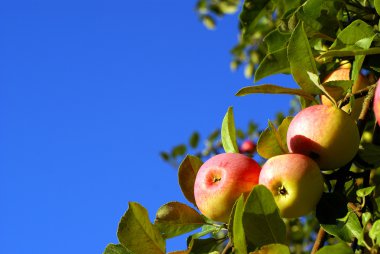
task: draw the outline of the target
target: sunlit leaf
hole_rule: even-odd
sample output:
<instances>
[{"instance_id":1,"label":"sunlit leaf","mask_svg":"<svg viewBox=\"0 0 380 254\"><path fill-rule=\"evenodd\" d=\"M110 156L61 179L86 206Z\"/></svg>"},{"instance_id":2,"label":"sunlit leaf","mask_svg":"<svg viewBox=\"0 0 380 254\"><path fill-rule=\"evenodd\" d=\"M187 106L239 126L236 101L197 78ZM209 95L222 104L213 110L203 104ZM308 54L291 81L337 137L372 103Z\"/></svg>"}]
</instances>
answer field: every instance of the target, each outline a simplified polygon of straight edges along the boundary
<instances>
[{"instance_id":1,"label":"sunlit leaf","mask_svg":"<svg viewBox=\"0 0 380 254\"><path fill-rule=\"evenodd\" d=\"M137 203L133 202L129 202L129 207L127 211L123 216L119 224L117 235L119 240L121 244L131 251L136 254L143 254L148 253L157 254L161 254L165 253L165 242L158 229L150 222L148 212L144 207Z\"/></svg>"},{"instance_id":2,"label":"sunlit leaf","mask_svg":"<svg viewBox=\"0 0 380 254\"><path fill-rule=\"evenodd\" d=\"M247 252L247 244L246 242L244 230L242 216L243 218L244 204L244 197L243 195L239 197L239 198L235 203L234 207L233 207L230 220L229 227L230 238L233 244L234 248L236 254L246 254Z\"/></svg>"},{"instance_id":3,"label":"sunlit leaf","mask_svg":"<svg viewBox=\"0 0 380 254\"><path fill-rule=\"evenodd\" d=\"M371 186L369 187L363 188L356 191L357 196L360 197L365 197L369 195L375 190L375 186Z\"/></svg>"},{"instance_id":4,"label":"sunlit leaf","mask_svg":"<svg viewBox=\"0 0 380 254\"><path fill-rule=\"evenodd\" d=\"M232 107L229 107L227 112L225 116L224 117L222 125L221 134L223 147L226 153L237 153L239 152L236 139L236 132L234 118L233 111Z\"/></svg>"},{"instance_id":5,"label":"sunlit leaf","mask_svg":"<svg viewBox=\"0 0 380 254\"><path fill-rule=\"evenodd\" d=\"M353 250L350 248L348 244L342 242L334 245L326 246L325 246L316 252L316 254L354 254Z\"/></svg>"},{"instance_id":6,"label":"sunlit leaf","mask_svg":"<svg viewBox=\"0 0 380 254\"><path fill-rule=\"evenodd\" d=\"M260 247L269 244L276 243L280 243L284 244L286 241L286 228L285 224L279 215L279 211L272 194L264 185L256 185L248 196L244 209L243 216L243 223L244 231L248 241L255 247Z\"/></svg>"},{"instance_id":7,"label":"sunlit leaf","mask_svg":"<svg viewBox=\"0 0 380 254\"><path fill-rule=\"evenodd\" d=\"M288 246L281 244L268 244L270 245L266 245L262 246L259 250L252 252L248 253L251 254L290 254L290 251Z\"/></svg>"},{"instance_id":8,"label":"sunlit leaf","mask_svg":"<svg viewBox=\"0 0 380 254\"><path fill-rule=\"evenodd\" d=\"M103 254L133 254L130 250L126 249L123 245L119 244L108 244Z\"/></svg>"},{"instance_id":9,"label":"sunlit leaf","mask_svg":"<svg viewBox=\"0 0 380 254\"><path fill-rule=\"evenodd\" d=\"M372 226L371 230L369 231L369 235L371 239L375 241L375 243L380 244L380 220L376 220Z\"/></svg>"},{"instance_id":10,"label":"sunlit leaf","mask_svg":"<svg viewBox=\"0 0 380 254\"><path fill-rule=\"evenodd\" d=\"M288 48L288 57L290 65L291 72L295 80L300 87L305 91L312 94L320 94L320 89L318 89L310 79L308 72L316 74L318 73L314 59L308 39L306 34L304 30L303 24L301 21L293 32L289 41Z\"/></svg>"},{"instance_id":11,"label":"sunlit leaf","mask_svg":"<svg viewBox=\"0 0 380 254\"><path fill-rule=\"evenodd\" d=\"M269 53L262 59L255 73L254 77L255 83L263 78L271 75L283 73L286 74L290 73L290 67L287 55L287 48L285 47Z\"/></svg>"}]
</instances>

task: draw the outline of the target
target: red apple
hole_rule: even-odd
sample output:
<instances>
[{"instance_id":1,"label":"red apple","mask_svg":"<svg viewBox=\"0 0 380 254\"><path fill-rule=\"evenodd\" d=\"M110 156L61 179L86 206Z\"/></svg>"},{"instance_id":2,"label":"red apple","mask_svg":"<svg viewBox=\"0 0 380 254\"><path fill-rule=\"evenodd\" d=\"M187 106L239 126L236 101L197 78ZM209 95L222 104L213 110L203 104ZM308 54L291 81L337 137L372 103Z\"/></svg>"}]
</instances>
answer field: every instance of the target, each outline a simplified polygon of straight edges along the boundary
<instances>
[{"instance_id":1,"label":"red apple","mask_svg":"<svg viewBox=\"0 0 380 254\"><path fill-rule=\"evenodd\" d=\"M355 122L347 113L333 106L321 105L315 105L301 110L294 118L290 124L287 134L287 144L290 152L304 154L314 159L322 170L329 170L338 168L344 165L354 158L359 148L359 132Z\"/></svg>"},{"instance_id":2,"label":"red apple","mask_svg":"<svg viewBox=\"0 0 380 254\"><path fill-rule=\"evenodd\" d=\"M324 79L323 83L331 81L346 80L350 80L351 63L343 66L341 68L337 69L332 72ZM360 74L357 80L352 87L352 94L366 87L370 84L367 78L364 75ZM344 96L342 88L329 86L326 85L325 88L333 98L337 101L343 99ZM359 117L362 107L364 98L360 98L355 100L355 104L352 110L351 115L355 120ZM321 100L322 104L327 105L332 105L332 103L325 95L321 95ZM350 105L346 105L341 108L343 111L348 112Z\"/></svg>"},{"instance_id":3,"label":"red apple","mask_svg":"<svg viewBox=\"0 0 380 254\"><path fill-rule=\"evenodd\" d=\"M374 98L373 106L373 110L378 124L380 125L380 84L380 78L379 81L378 80L377 85Z\"/></svg>"},{"instance_id":4,"label":"red apple","mask_svg":"<svg viewBox=\"0 0 380 254\"><path fill-rule=\"evenodd\" d=\"M324 182L323 177L317 164L310 158L304 155L298 154L283 154L271 158L264 164L259 177L259 184L265 185L272 193L279 208L281 216L285 218L293 218L306 215L315 209L317 204L320 199L324 189Z\"/></svg>"},{"instance_id":5,"label":"red apple","mask_svg":"<svg viewBox=\"0 0 380 254\"><path fill-rule=\"evenodd\" d=\"M246 153L250 154L254 153L254 152L256 148L256 146L254 142L250 140L245 140L241 145L239 149L240 152L242 153Z\"/></svg>"},{"instance_id":6,"label":"red apple","mask_svg":"<svg viewBox=\"0 0 380 254\"><path fill-rule=\"evenodd\" d=\"M241 194L249 194L253 187L258 184L258 180L261 168L257 162L250 158L244 155L236 153L225 153L214 156L208 160L202 165L197 174L194 186L194 193L196 204L203 215L213 220L223 222L228 222L231 211L234 204Z\"/></svg>"}]
</instances>

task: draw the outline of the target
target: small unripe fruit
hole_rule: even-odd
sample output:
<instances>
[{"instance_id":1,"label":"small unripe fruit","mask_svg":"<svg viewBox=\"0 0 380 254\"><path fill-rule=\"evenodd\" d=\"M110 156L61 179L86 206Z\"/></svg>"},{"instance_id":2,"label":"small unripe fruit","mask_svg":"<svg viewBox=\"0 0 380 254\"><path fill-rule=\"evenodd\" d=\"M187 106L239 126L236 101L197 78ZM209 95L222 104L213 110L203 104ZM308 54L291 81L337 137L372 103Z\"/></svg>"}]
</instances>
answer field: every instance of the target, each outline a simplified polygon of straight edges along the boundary
<instances>
[{"instance_id":1,"label":"small unripe fruit","mask_svg":"<svg viewBox=\"0 0 380 254\"><path fill-rule=\"evenodd\" d=\"M197 206L203 215L213 220L223 222L228 222L231 211L234 204L241 194L249 194L253 187L258 184L258 180L261 168L257 162L250 158L244 155L236 153L224 153L215 156L206 161L199 170L196 177L194 187L194 195Z\"/></svg>"},{"instance_id":2,"label":"small unripe fruit","mask_svg":"<svg viewBox=\"0 0 380 254\"><path fill-rule=\"evenodd\" d=\"M256 145L253 141L249 140L245 140L241 145L239 149L240 152L243 153L251 154L255 152L256 146Z\"/></svg>"}]
</instances>

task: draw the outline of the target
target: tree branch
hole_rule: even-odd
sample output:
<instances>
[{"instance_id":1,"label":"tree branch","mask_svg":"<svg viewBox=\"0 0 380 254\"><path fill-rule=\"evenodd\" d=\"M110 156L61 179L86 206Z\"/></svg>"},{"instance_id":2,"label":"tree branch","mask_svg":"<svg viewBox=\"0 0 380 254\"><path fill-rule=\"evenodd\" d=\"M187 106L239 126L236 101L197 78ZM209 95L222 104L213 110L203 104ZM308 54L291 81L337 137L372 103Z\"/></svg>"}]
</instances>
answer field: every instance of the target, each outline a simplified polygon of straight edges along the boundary
<instances>
[{"instance_id":1,"label":"tree branch","mask_svg":"<svg viewBox=\"0 0 380 254\"><path fill-rule=\"evenodd\" d=\"M320 248L323 246L326 239L326 233L325 231L321 226L318 232L317 236L312 249L311 254L315 254L319 249Z\"/></svg>"}]
</instances>

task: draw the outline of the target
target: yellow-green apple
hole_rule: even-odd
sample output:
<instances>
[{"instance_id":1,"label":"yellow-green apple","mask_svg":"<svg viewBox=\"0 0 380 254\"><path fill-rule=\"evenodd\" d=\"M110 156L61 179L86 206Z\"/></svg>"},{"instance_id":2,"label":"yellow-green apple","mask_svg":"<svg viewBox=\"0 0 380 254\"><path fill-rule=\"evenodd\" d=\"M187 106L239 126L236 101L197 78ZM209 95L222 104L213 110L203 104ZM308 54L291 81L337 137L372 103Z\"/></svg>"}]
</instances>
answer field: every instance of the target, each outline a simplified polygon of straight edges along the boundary
<instances>
[{"instance_id":1,"label":"yellow-green apple","mask_svg":"<svg viewBox=\"0 0 380 254\"><path fill-rule=\"evenodd\" d=\"M377 86L375 92L374 100L373 104L373 108L377 122L380 126L380 84L380 78L378 82L377 81Z\"/></svg>"},{"instance_id":2,"label":"yellow-green apple","mask_svg":"<svg viewBox=\"0 0 380 254\"><path fill-rule=\"evenodd\" d=\"M340 68L335 70L328 75L326 77L323 81L323 83L330 82L328 81L350 80L350 76L351 66L350 64L346 64ZM352 87L352 94L368 86L369 82L367 78L364 75L360 74L357 80ZM324 85L324 87L331 96L337 101L341 100L344 96L342 88ZM359 116L363 105L364 98L357 98L355 102L354 106L350 115L356 120ZM321 100L322 104L327 105L332 105L332 103L325 95L321 95ZM347 104L341 108L346 112L348 112L351 106Z\"/></svg>"},{"instance_id":3,"label":"yellow-green apple","mask_svg":"<svg viewBox=\"0 0 380 254\"><path fill-rule=\"evenodd\" d=\"M323 193L324 187L324 181L320 169L314 160L302 154L283 154L271 158L263 165L259 179L259 184L265 185L272 193L279 209L281 217L288 218L293 218L306 215L314 210Z\"/></svg>"},{"instance_id":4,"label":"yellow-green apple","mask_svg":"<svg viewBox=\"0 0 380 254\"><path fill-rule=\"evenodd\" d=\"M250 154L254 153L254 152L256 148L256 146L254 142L250 140L245 140L241 145L239 148L239 152L244 153Z\"/></svg>"},{"instance_id":5,"label":"yellow-green apple","mask_svg":"<svg viewBox=\"0 0 380 254\"><path fill-rule=\"evenodd\" d=\"M315 105L302 110L294 117L289 126L287 134L287 144L290 152L304 154L314 159L322 170L329 170L341 167L354 158L359 148L360 137L358 129L354 120L345 112L333 106L321 105Z\"/></svg>"},{"instance_id":6,"label":"yellow-green apple","mask_svg":"<svg viewBox=\"0 0 380 254\"><path fill-rule=\"evenodd\" d=\"M258 184L258 180L261 168L259 164L252 159L244 155L236 153L224 153L215 156L206 161L200 168L196 176L194 187L194 193L196 204L203 215L213 220L223 222L228 222L231 211L234 204L241 194L245 194L247 196L254 186Z\"/></svg>"}]
</instances>

